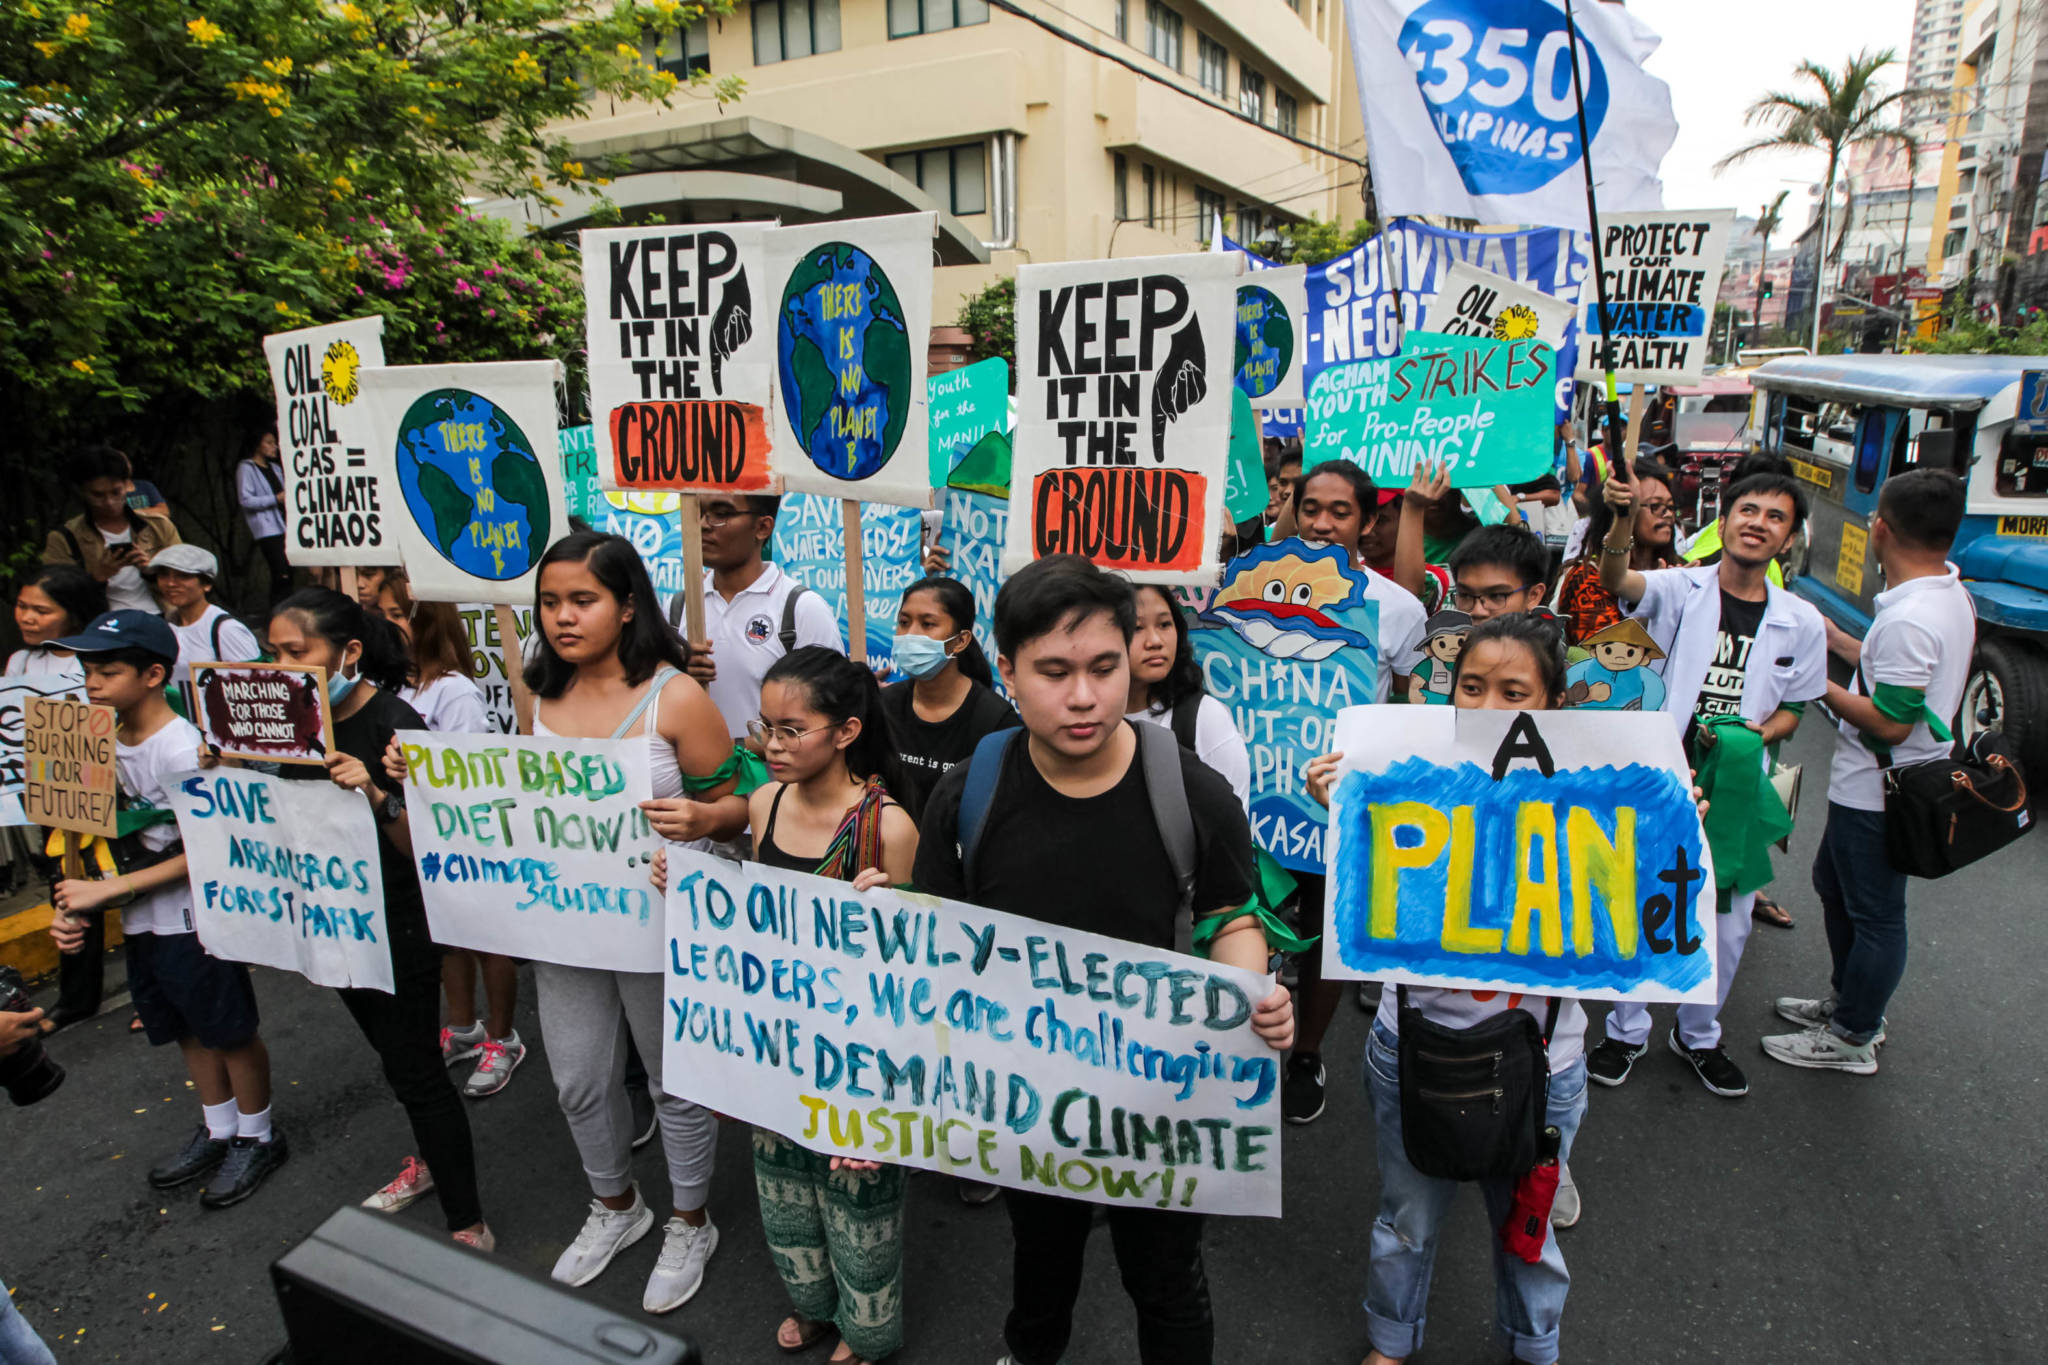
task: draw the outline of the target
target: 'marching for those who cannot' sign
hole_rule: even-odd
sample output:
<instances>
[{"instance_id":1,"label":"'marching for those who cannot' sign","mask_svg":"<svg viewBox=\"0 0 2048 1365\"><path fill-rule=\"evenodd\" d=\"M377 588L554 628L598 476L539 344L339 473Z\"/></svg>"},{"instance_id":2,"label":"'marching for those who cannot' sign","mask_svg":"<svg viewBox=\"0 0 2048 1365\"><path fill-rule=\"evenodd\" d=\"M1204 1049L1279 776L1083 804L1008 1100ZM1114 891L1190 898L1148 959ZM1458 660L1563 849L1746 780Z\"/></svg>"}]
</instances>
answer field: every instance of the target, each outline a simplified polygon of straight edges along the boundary
<instances>
[{"instance_id":1,"label":"'marching for those who cannot' sign","mask_svg":"<svg viewBox=\"0 0 2048 1365\"><path fill-rule=\"evenodd\" d=\"M1020 267L1018 274L1018 402L1005 573L1050 554L1073 553L1147 583L1207 585L1215 582L1229 450L1239 258L1236 252Z\"/></svg>"}]
</instances>

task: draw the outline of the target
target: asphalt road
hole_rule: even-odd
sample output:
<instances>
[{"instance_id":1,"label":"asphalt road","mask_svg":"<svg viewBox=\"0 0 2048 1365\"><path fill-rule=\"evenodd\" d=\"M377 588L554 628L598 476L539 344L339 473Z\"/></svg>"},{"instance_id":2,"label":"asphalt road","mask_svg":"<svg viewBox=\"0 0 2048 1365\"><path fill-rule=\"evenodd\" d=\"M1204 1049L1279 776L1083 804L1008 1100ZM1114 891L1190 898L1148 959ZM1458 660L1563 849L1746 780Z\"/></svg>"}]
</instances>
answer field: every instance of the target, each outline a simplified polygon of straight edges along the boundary
<instances>
[{"instance_id":1,"label":"asphalt road","mask_svg":"<svg viewBox=\"0 0 2048 1365\"><path fill-rule=\"evenodd\" d=\"M1573 1163L1587 1213L1564 1240L1574 1284L1562 1332L1570 1362L1877 1361L2041 1362L2048 1296L2048 1056L2031 1030L2048 944L2048 840L2035 836L1983 866L1914 889L1912 962L1892 1009L1882 1071L1872 1079L1791 1071L1761 1056L1756 1037L1778 1030L1768 1000L1825 986L1827 951L1806 874L1822 825L1827 736L1815 725L1792 748L1808 766L1807 804L1778 888L1800 923L1789 933L1758 926L1725 1018L1732 1054L1751 1071L1752 1094L1737 1102L1712 1097L1659 1045L1621 1091L1596 1090ZM52 1045L71 1078L49 1103L7 1113L0 1191L0 1275L63 1361L256 1362L283 1339L266 1267L337 1206L357 1201L395 1173L409 1137L368 1051L330 992L266 971L258 983L277 1084L276 1113L294 1145L291 1163L250 1203L218 1214L200 1209L195 1189L157 1195L142 1176L197 1118L175 1054L125 1033L125 1010L59 1036ZM1328 1050L1333 1085L1327 1115L1286 1135L1286 1219L1212 1220L1207 1251L1219 1322L1219 1361L1355 1363L1367 1348L1359 1301L1377 1188L1365 1100L1357 1081L1365 1018L1346 1005ZM586 1196L527 1000L521 1033L540 1044L507 1091L472 1106L487 1207L504 1260L543 1274L579 1225ZM1010 1271L1002 1206L965 1208L939 1179L914 1181L909 1220L905 1365L994 1361ZM703 1293L664 1324L695 1336L713 1364L780 1360L771 1336L786 1307L758 1228L744 1129L727 1128L711 1207L724 1232ZM1466 1195L1439 1255L1424 1362L1496 1364L1486 1227L1476 1195ZM1135 1360L1134 1336L1105 1236L1096 1236L1070 1360L1077 1365ZM651 1236L583 1292L633 1316L658 1248ZM657 1145L639 1154L638 1173L656 1200L666 1196ZM401 1216L423 1231L441 1227L432 1199Z\"/></svg>"}]
</instances>

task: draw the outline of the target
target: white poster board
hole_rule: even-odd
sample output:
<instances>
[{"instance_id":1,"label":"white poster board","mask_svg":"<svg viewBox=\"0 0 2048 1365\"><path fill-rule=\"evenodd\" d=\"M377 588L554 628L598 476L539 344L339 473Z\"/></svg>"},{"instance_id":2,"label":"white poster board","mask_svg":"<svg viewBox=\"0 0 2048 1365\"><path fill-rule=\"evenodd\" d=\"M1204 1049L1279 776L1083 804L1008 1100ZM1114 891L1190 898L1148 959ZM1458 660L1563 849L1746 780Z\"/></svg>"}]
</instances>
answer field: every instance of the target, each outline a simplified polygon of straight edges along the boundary
<instances>
[{"instance_id":1,"label":"white poster board","mask_svg":"<svg viewBox=\"0 0 2048 1365\"><path fill-rule=\"evenodd\" d=\"M287 560L296 566L391 565L398 559L396 518L402 515L395 490L389 484L388 452L375 445L368 409L361 397L361 375L383 366L383 316L373 316L267 336L263 343L275 393Z\"/></svg>"},{"instance_id":2,"label":"white poster board","mask_svg":"<svg viewBox=\"0 0 2048 1365\"><path fill-rule=\"evenodd\" d=\"M1125 572L1138 582L1203 586L1216 582L1228 468L1237 286L1243 258L1236 252L1188 255L1021 266L1018 270L1017 330L1018 410L1013 450L1005 574L1052 553L1078 553L1102 567Z\"/></svg>"},{"instance_id":3,"label":"white poster board","mask_svg":"<svg viewBox=\"0 0 2048 1365\"><path fill-rule=\"evenodd\" d=\"M1300 408L1304 401L1303 380L1309 336L1305 264L1247 271L1238 284L1235 324L1234 378L1255 409Z\"/></svg>"},{"instance_id":4,"label":"white poster board","mask_svg":"<svg viewBox=\"0 0 2048 1365\"><path fill-rule=\"evenodd\" d=\"M921 508L934 506L928 459L927 379L936 214L914 213L884 217L824 222L774 230L767 234L769 330L777 376L770 464L787 490Z\"/></svg>"},{"instance_id":5,"label":"white poster board","mask_svg":"<svg viewBox=\"0 0 2048 1365\"><path fill-rule=\"evenodd\" d=\"M1436 294L1423 302L1423 312L1416 322L1417 330L1454 335L1487 337L1501 341L1538 339L1561 350L1574 313L1574 303L1462 260L1451 264Z\"/></svg>"},{"instance_id":6,"label":"white poster board","mask_svg":"<svg viewBox=\"0 0 2048 1365\"><path fill-rule=\"evenodd\" d=\"M372 420L372 440L389 465L399 545L415 598L422 600L532 605L539 559L548 546L568 533L556 424L554 386L560 367L550 360L463 365L394 367L365 372L361 382Z\"/></svg>"},{"instance_id":7,"label":"white poster board","mask_svg":"<svg viewBox=\"0 0 2048 1365\"><path fill-rule=\"evenodd\" d=\"M1611 345L1602 345L1598 288L1591 279L1581 285L1578 378L1601 376L1610 360L1618 381L1649 384L1695 383L1702 379L1735 211L1731 209L1602 214L1601 233Z\"/></svg>"},{"instance_id":8,"label":"white poster board","mask_svg":"<svg viewBox=\"0 0 2048 1365\"><path fill-rule=\"evenodd\" d=\"M845 883L670 847L664 1075L679 1096L780 1133L814 1151L941 1171L1002 1186L1120 1206L1279 1217L1281 1210L1280 1057L1250 1029L1251 1008L1274 988L1271 978L1191 957L950 901L884 889L858 895Z\"/></svg>"},{"instance_id":9,"label":"white poster board","mask_svg":"<svg viewBox=\"0 0 2048 1365\"><path fill-rule=\"evenodd\" d=\"M324 779L286 780L251 769L220 767L182 777L171 794L187 862L195 925L201 943L212 956L297 973L318 986L395 991L378 833L369 801Z\"/></svg>"}]
</instances>

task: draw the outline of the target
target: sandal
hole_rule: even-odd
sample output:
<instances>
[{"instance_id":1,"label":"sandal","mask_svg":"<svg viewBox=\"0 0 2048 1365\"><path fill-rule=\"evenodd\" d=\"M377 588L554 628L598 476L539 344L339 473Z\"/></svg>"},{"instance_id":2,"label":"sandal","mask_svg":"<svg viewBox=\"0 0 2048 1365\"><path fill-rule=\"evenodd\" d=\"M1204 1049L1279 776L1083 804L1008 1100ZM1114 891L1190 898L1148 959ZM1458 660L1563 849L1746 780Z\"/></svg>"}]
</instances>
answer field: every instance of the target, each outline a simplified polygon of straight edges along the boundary
<instances>
[{"instance_id":1,"label":"sandal","mask_svg":"<svg viewBox=\"0 0 2048 1365\"><path fill-rule=\"evenodd\" d=\"M128 1026L128 1030L131 1034L144 1032L144 1025L138 1013L132 1014Z\"/></svg>"},{"instance_id":2,"label":"sandal","mask_svg":"<svg viewBox=\"0 0 2048 1365\"><path fill-rule=\"evenodd\" d=\"M1796 926L1792 917L1781 905L1760 893L1756 897L1752 912L1753 920L1783 929L1790 929Z\"/></svg>"},{"instance_id":3,"label":"sandal","mask_svg":"<svg viewBox=\"0 0 2048 1365\"><path fill-rule=\"evenodd\" d=\"M810 1350L835 1333L834 1325L829 1321L814 1321L793 1313L778 1326L775 1339L777 1347L785 1354L794 1355ZM793 1325L797 1328L797 1343L793 1345L785 1339L785 1330Z\"/></svg>"}]
</instances>

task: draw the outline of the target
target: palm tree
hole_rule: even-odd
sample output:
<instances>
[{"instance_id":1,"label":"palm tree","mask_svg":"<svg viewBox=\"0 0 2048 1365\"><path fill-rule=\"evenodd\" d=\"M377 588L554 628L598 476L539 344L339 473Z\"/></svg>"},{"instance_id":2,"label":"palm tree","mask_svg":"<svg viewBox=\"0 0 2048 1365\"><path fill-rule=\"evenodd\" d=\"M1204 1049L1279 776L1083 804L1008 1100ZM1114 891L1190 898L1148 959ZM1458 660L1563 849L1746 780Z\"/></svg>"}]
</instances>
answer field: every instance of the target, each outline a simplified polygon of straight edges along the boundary
<instances>
[{"instance_id":1,"label":"palm tree","mask_svg":"<svg viewBox=\"0 0 2048 1365\"><path fill-rule=\"evenodd\" d=\"M1752 346L1761 336L1761 306L1765 281L1768 274L1768 250L1770 238L1782 225L1782 209L1790 190L1781 189L1770 203L1764 206L1755 226L1755 232L1762 244L1761 261L1756 287L1752 319L1753 325Z\"/></svg>"},{"instance_id":2,"label":"palm tree","mask_svg":"<svg viewBox=\"0 0 2048 1365\"><path fill-rule=\"evenodd\" d=\"M1917 170L1917 145L1898 117L1904 102L1929 93L1910 89L1882 92L1873 84L1879 73L1898 62L1896 49L1874 50L1866 49L1847 58L1839 72L1810 61L1801 62L1794 73L1817 89L1817 93L1773 91L1754 102L1746 112L1745 123L1773 130L1769 135L1739 148L1716 163L1717 172L1767 152L1818 150L1826 152L1826 172L1820 202L1820 227L1816 253L1827 254L1831 203L1843 159L1853 147L1876 145L1903 149L1910 178ZM1820 326L1820 270L1817 262L1811 348L1818 353Z\"/></svg>"}]
</instances>

